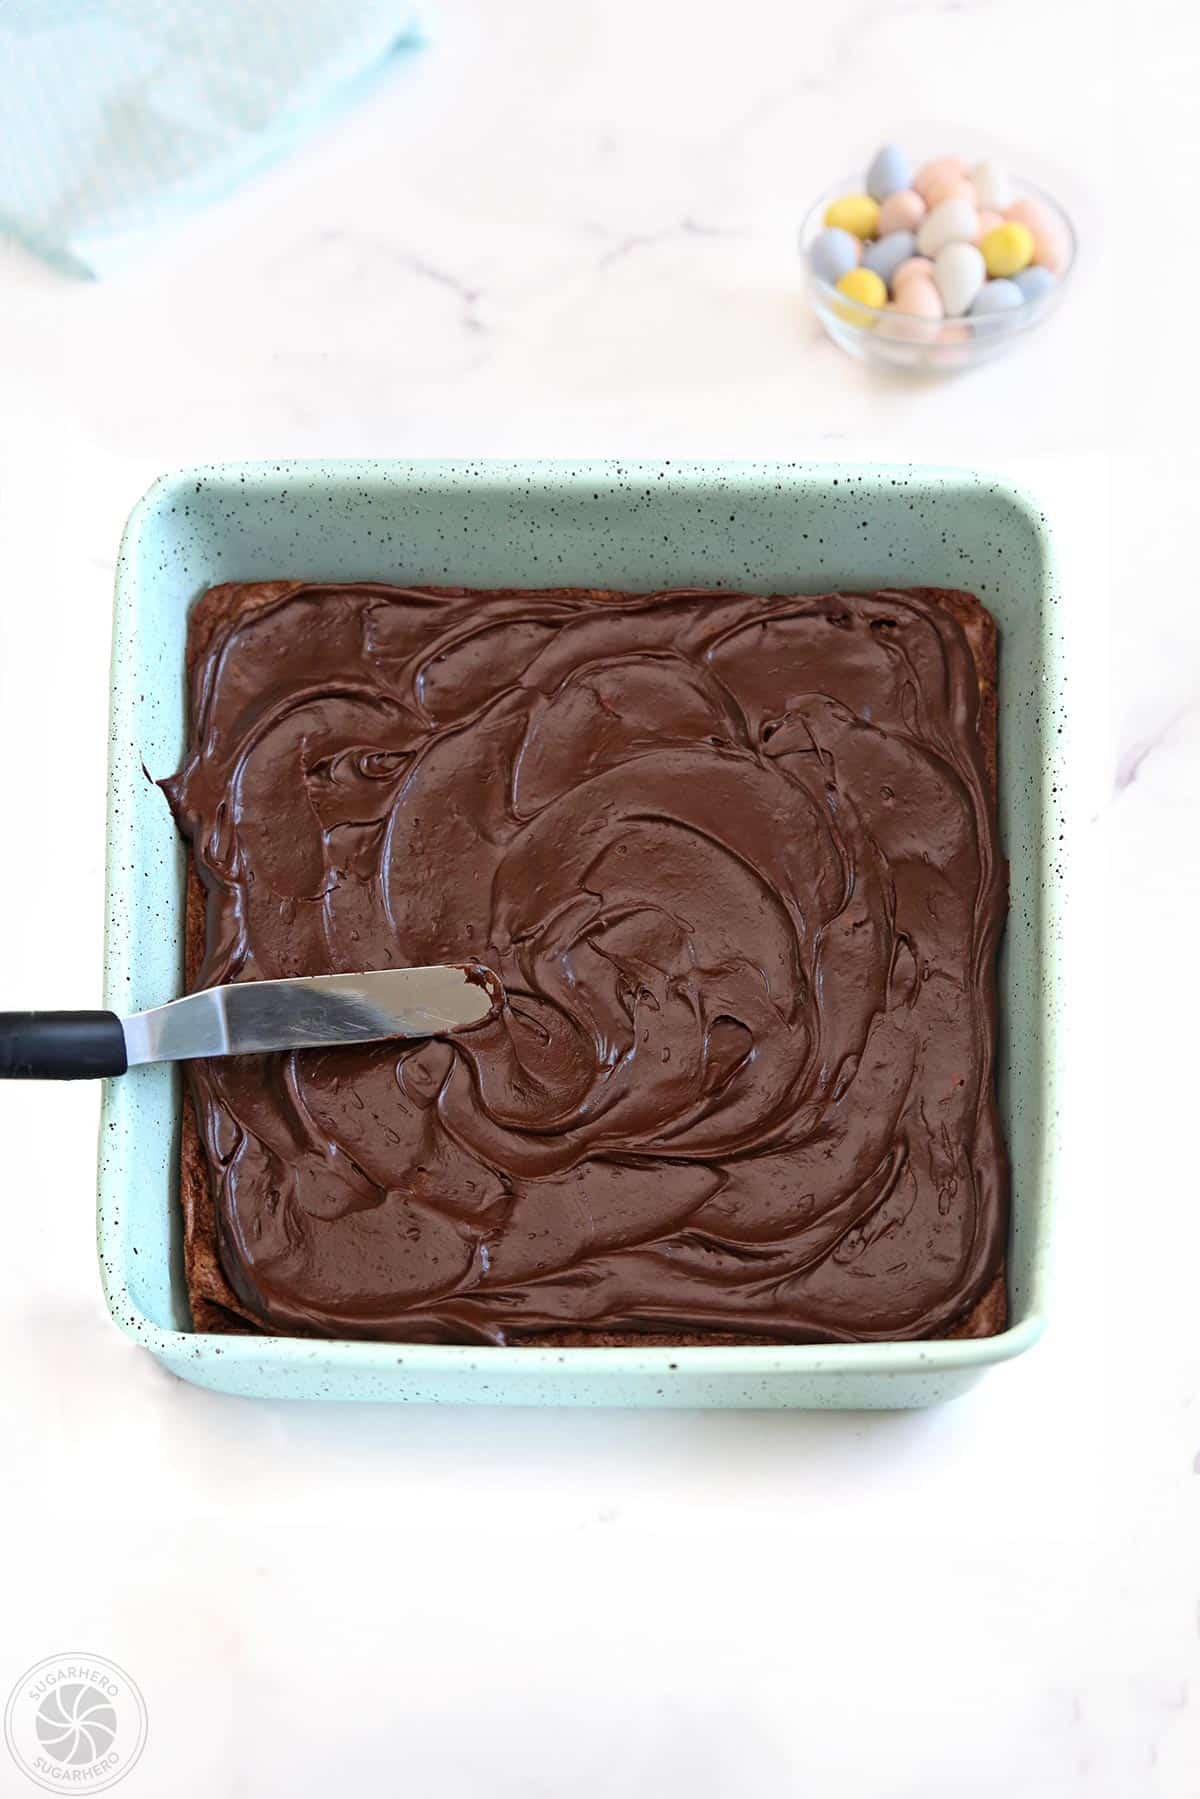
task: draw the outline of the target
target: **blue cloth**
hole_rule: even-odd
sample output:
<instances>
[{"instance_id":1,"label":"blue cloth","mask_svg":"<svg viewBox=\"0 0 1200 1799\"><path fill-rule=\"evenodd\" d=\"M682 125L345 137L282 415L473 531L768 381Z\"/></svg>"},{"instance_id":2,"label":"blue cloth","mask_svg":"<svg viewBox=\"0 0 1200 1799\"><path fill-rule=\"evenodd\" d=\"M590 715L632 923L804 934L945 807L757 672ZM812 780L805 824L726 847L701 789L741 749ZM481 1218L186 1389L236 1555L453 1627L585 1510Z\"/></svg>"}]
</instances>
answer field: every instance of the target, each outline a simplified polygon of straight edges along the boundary
<instances>
[{"instance_id":1,"label":"blue cloth","mask_svg":"<svg viewBox=\"0 0 1200 1799\"><path fill-rule=\"evenodd\" d=\"M0 227L59 267L81 275L99 275L135 251L168 220L228 192L360 91L392 53L418 44L412 0L2 0L0 21Z\"/></svg>"}]
</instances>

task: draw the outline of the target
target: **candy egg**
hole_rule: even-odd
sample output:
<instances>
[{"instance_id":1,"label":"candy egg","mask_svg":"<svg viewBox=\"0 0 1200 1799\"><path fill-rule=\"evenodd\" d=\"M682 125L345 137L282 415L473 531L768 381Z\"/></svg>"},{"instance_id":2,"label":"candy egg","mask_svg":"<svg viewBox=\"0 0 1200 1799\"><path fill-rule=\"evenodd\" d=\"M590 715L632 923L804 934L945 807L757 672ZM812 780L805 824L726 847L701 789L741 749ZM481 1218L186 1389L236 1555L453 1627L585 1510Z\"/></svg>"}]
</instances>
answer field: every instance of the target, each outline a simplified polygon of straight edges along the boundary
<instances>
[{"instance_id":1,"label":"candy egg","mask_svg":"<svg viewBox=\"0 0 1200 1799\"><path fill-rule=\"evenodd\" d=\"M945 245L956 242L972 243L978 228L978 215L974 205L962 198L952 198L933 208L922 222L917 235L917 246L922 255L934 257Z\"/></svg>"},{"instance_id":2,"label":"candy egg","mask_svg":"<svg viewBox=\"0 0 1200 1799\"><path fill-rule=\"evenodd\" d=\"M825 211L823 222L826 226L844 229L862 240L876 235L879 213L879 203L867 194L852 194L843 196L832 202Z\"/></svg>"},{"instance_id":3,"label":"candy egg","mask_svg":"<svg viewBox=\"0 0 1200 1799\"><path fill-rule=\"evenodd\" d=\"M859 239L846 230L834 227L823 230L813 241L809 250L810 266L817 277L832 286L845 274L858 265L860 258Z\"/></svg>"},{"instance_id":4,"label":"candy egg","mask_svg":"<svg viewBox=\"0 0 1200 1799\"><path fill-rule=\"evenodd\" d=\"M1024 305L1024 297L1021 290L1014 281L1002 278L987 281L976 295L970 306L970 316L979 317L1009 312Z\"/></svg>"},{"instance_id":5,"label":"candy egg","mask_svg":"<svg viewBox=\"0 0 1200 1799\"><path fill-rule=\"evenodd\" d=\"M1033 237L1033 261L1059 274L1067 261L1067 246L1064 233L1058 221L1046 206L1036 199L1024 198L1016 201L1006 209L1007 219L1026 227Z\"/></svg>"},{"instance_id":6,"label":"candy egg","mask_svg":"<svg viewBox=\"0 0 1200 1799\"><path fill-rule=\"evenodd\" d=\"M944 244L935 257L934 278L947 315L954 317L965 314L983 285L986 271L983 257L979 249L970 243L958 241Z\"/></svg>"},{"instance_id":7,"label":"candy egg","mask_svg":"<svg viewBox=\"0 0 1200 1799\"><path fill-rule=\"evenodd\" d=\"M1029 265L1033 258L1034 250L1033 234L1026 225L1016 221L1008 221L996 227L982 238L980 246L989 275L993 277L1011 277Z\"/></svg>"},{"instance_id":8,"label":"candy egg","mask_svg":"<svg viewBox=\"0 0 1200 1799\"><path fill-rule=\"evenodd\" d=\"M916 247L915 235L910 231L896 231L868 245L863 254L863 265L880 276L885 283L891 283L898 268L913 258Z\"/></svg>"},{"instance_id":9,"label":"candy egg","mask_svg":"<svg viewBox=\"0 0 1200 1799\"><path fill-rule=\"evenodd\" d=\"M948 199L961 198L976 206L977 198L973 185L964 177L948 176L929 183L924 197L930 210Z\"/></svg>"},{"instance_id":10,"label":"candy egg","mask_svg":"<svg viewBox=\"0 0 1200 1799\"><path fill-rule=\"evenodd\" d=\"M1015 196L1009 176L1003 166L994 159L985 159L971 168L969 177L975 189L980 206L1002 213L1013 201Z\"/></svg>"},{"instance_id":11,"label":"candy egg","mask_svg":"<svg viewBox=\"0 0 1200 1799\"><path fill-rule=\"evenodd\" d=\"M848 272L840 278L836 284L838 291L861 305L875 309L882 307L887 300L887 288L881 277L870 269L859 267ZM854 314L848 311L843 315L852 319Z\"/></svg>"},{"instance_id":12,"label":"candy egg","mask_svg":"<svg viewBox=\"0 0 1200 1799\"><path fill-rule=\"evenodd\" d=\"M903 284L894 301L897 312L929 319L941 319L944 315L944 308L940 294L932 279L915 274Z\"/></svg>"},{"instance_id":13,"label":"candy egg","mask_svg":"<svg viewBox=\"0 0 1200 1799\"><path fill-rule=\"evenodd\" d=\"M1026 303L1033 303L1045 297L1055 285L1055 276L1046 268L1039 265L1033 265L1018 274L1014 279L1014 284L1019 288Z\"/></svg>"},{"instance_id":14,"label":"candy egg","mask_svg":"<svg viewBox=\"0 0 1200 1799\"><path fill-rule=\"evenodd\" d=\"M899 230L915 231L927 211L925 201L912 189L903 189L888 196L881 205L877 228L881 238Z\"/></svg>"},{"instance_id":15,"label":"candy egg","mask_svg":"<svg viewBox=\"0 0 1200 1799\"><path fill-rule=\"evenodd\" d=\"M907 282L895 301L891 313L888 335L903 341L928 344L936 341L943 313L941 299L932 281L914 277Z\"/></svg>"},{"instance_id":16,"label":"candy egg","mask_svg":"<svg viewBox=\"0 0 1200 1799\"><path fill-rule=\"evenodd\" d=\"M929 161L920 168L910 185L928 202L930 187L946 180L965 177L966 172L963 159L955 155L947 155Z\"/></svg>"},{"instance_id":17,"label":"candy egg","mask_svg":"<svg viewBox=\"0 0 1200 1799\"><path fill-rule=\"evenodd\" d=\"M979 211L979 231L975 241L981 244L984 237L991 231L1005 222L1003 214L986 208Z\"/></svg>"},{"instance_id":18,"label":"candy egg","mask_svg":"<svg viewBox=\"0 0 1200 1799\"><path fill-rule=\"evenodd\" d=\"M901 150L893 144L887 144L879 149L872 160L867 173L866 186L868 195L881 202L898 191L909 188L912 174L910 163Z\"/></svg>"},{"instance_id":19,"label":"candy egg","mask_svg":"<svg viewBox=\"0 0 1200 1799\"><path fill-rule=\"evenodd\" d=\"M933 366L944 369L961 369L969 367L971 359L970 331L967 325L959 321L948 321L938 328L937 345L929 350L929 360Z\"/></svg>"},{"instance_id":20,"label":"candy egg","mask_svg":"<svg viewBox=\"0 0 1200 1799\"><path fill-rule=\"evenodd\" d=\"M938 309L936 313L927 316L906 310L898 303L889 306L886 313L887 322L884 334L889 338L902 342L928 344L936 341L942 315L935 289L934 296Z\"/></svg>"},{"instance_id":21,"label":"candy egg","mask_svg":"<svg viewBox=\"0 0 1200 1799\"><path fill-rule=\"evenodd\" d=\"M932 281L934 264L931 259L919 255L911 257L897 268L892 277L891 284L894 292L898 292L901 287L915 276L927 278Z\"/></svg>"}]
</instances>

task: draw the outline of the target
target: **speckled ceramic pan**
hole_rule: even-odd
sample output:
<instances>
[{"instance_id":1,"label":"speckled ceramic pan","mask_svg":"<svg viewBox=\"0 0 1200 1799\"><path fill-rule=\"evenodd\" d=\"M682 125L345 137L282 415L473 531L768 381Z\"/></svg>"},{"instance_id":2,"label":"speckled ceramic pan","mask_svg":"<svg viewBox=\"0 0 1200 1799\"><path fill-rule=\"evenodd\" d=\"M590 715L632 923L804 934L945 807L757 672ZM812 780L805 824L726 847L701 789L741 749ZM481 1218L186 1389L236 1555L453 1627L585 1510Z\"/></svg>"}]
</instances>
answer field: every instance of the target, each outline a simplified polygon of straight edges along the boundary
<instances>
[{"instance_id":1,"label":"speckled ceramic pan","mask_svg":"<svg viewBox=\"0 0 1200 1799\"><path fill-rule=\"evenodd\" d=\"M1011 912L1001 964L1000 1094L1013 1167L1013 1219L1009 1247L1010 1329L992 1339L862 1346L562 1349L441 1347L197 1334L188 1329L176 1194L180 1091L172 1068L148 1065L106 1086L100 1143L99 1246L106 1297L116 1322L181 1377L237 1395L491 1403L879 1408L920 1406L961 1393L985 1368L1025 1350L1042 1330L1049 1216L1055 1177L1057 947L1061 930L1060 804L1061 645L1053 571L1043 522L1018 494L965 471L827 465L313 462L214 466L165 475L136 508L123 539L116 586L111 713L105 1004L122 1013L162 1003L181 989L185 857L161 794L146 776L173 771L184 747L184 652L188 607L212 583L286 576L499 586L566 584L636 589L682 584L821 591L837 586L942 585L975 590L1001 629L1000 809L1003 844L1011 863Z\"/></svg>"}]
</instances>

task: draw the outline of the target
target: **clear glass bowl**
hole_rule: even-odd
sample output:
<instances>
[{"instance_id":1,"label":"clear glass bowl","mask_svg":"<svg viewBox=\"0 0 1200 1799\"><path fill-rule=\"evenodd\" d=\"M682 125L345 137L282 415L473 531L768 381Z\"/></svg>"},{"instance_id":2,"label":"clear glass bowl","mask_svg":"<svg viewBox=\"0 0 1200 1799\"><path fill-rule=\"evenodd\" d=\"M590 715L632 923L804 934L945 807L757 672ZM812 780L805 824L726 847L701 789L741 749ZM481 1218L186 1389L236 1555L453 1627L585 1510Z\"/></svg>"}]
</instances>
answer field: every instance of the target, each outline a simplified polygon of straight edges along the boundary
<instances>
[{"instance_id":1,"label":"clear glass bowl","mask_svg":"<svg viewBox=\"0 0 1200 1799\"><path fill-rule=\"evenodd\" d=\"M800 245L809 299L826 333L848 354L874 365L919 373L943 374L961 372L1000 356L1045 321L1061 301L1076 261L1077 239L1070 218L1053 197L1029 182L1013 181L1018 197L1038 199L1055 218L1067 247L1067 261L1048 293L1010 312L937 321L871 308L844 295L813 273L809 259L810 246L823 227L824 213L831 202L841 196L863 190L860 172L832 186L816 200L801 226Z\"/></svg>"}]
</instances>

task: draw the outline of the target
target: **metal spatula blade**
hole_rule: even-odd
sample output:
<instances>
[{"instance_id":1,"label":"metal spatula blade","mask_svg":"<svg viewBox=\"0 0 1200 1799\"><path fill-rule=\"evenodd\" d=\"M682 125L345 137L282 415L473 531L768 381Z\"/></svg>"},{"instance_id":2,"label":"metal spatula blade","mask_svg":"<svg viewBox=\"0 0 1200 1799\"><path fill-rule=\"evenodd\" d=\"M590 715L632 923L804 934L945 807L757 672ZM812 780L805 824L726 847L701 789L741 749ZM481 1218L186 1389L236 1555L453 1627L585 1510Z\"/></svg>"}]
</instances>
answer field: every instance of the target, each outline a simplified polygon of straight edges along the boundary
<instances>
[{"instance_id":1,"label":"metal spatula blade","mask_svg":"<svg viewBox=\"0 0 1200 1799\"><path fill-rule=\"evenodd\" d=\"M123 1019L110 1012L0 1013L0 1078L77 1078L123 1074L128 1067L149 1062L347 1045L390 1039L439 1035L482 1023L498 1011L505 998L499 977L481 964L465 964L239 983L207 989Z\"/></svg>"}]
</instances>

